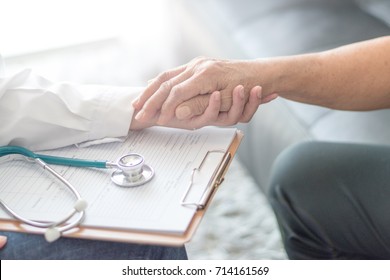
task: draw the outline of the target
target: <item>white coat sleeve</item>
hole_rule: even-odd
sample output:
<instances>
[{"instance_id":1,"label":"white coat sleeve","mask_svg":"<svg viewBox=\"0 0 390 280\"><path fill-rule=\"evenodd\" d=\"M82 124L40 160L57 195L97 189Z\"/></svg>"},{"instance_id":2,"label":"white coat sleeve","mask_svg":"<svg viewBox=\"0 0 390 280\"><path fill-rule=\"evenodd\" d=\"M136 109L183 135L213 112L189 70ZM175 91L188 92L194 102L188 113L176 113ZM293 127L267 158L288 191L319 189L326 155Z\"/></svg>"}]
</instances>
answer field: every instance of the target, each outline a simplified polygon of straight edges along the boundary
<instances>
[{"instance_id":1,"label":"white coat sleeve","mask_svg":"<svg viewBox=\"0 0 390 280\"><path fill-rule=\"evenodd\" d=\"M53 83L27 69L12 76L6 77L0 77L0 145L20 145L33 150L51 149L92 140L124 136L128 134L133 112L131 102L140 92L142 88L116 87L93 85L77 85L69 83Z\"/></svg>"}]
</instances>

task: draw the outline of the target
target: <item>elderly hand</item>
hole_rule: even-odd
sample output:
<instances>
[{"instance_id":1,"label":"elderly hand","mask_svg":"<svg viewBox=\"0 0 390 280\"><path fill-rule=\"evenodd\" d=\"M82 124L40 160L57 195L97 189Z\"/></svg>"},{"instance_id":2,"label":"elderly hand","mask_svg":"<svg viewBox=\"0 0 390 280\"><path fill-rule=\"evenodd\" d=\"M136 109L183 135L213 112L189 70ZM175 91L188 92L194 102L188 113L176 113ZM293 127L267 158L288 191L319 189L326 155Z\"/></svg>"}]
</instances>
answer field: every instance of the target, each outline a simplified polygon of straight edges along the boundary
<instances>
[{"instance_id":1,"label":"elderly hand","mask_svg":"<svg viewBox=\"0 0 390 280\"><path fill-rule=\"evenodd\" d=\"M157 123L161 125L166 125L176 117L178 119L188 119L203 113L208 105L208 100L211 94L217 91L220 92L221 98L220 112L228 112L232 107L232 94L234 90L238 91L237 85L240 85L243 97L249 104L253 99L253 95L251 101L251 94L257 94L256 103L244 107L242 117L237 119L237 122L246 121L250 120L260 103L265 103L275 98L277 94L272 94L262 99L261 92L257 84L257 74L249 62L241 61L218 60L203 58L197 58L186 64L175 69L164 72L151 82L141 95L132 105L139 111L135 119L141 122L147 122L158 116ZM221 123L221 125L229 125L229 123ZM188 101L194 97L193 101ZM256 107L255 111L252 107Z\"/></svg>"},{"instance_id":2,"label":"elderly hand","mask_svg":"<svg viewBox=\"0 0 390 280\"><path fill-rule=\"evenodd\" d=\"M224 126L236 124L241 121L249 121L262 100L258 97L261 96L261 87L256 87L252 89L248 97L245 96L243 85L238 85L231 94L230 108L222 112L223 102L219 90L213 93L206 98L200 97L196 97L184 103L185 108L191 115L186 114L185 118L178 118L175 116L162 125L170 127L189 129L197 129L209 125ZM146 122L136 120L138 119L133 117L130 129L134 130L149 127L158 124L159 115L157 114Z\"/></svg>"}]
</instances>

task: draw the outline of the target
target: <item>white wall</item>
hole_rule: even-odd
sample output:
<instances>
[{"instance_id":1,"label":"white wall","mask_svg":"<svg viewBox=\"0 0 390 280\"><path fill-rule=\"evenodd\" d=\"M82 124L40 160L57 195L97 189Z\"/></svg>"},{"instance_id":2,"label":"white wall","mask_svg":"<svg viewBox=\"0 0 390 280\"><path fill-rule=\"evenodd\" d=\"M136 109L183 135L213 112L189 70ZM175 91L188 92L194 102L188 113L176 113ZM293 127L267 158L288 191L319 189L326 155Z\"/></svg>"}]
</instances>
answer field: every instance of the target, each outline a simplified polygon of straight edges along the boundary
<instances>
[{"instance_id":1,"label":"white wall","mask_svg":"<svg viewBox=\"0 0 390 280\"><path fill-rule=\"evenodd\" d=\"M21 68L33 68L40 74L55 80L71 80L76 82L99 83L113 83L123 85L139 85L166 69L178 65L177 48L178 33L172 17L169 0L51 0L0 0L0 54L5 58L8 72L14 72Z\"/></svg>"}]
</instances>

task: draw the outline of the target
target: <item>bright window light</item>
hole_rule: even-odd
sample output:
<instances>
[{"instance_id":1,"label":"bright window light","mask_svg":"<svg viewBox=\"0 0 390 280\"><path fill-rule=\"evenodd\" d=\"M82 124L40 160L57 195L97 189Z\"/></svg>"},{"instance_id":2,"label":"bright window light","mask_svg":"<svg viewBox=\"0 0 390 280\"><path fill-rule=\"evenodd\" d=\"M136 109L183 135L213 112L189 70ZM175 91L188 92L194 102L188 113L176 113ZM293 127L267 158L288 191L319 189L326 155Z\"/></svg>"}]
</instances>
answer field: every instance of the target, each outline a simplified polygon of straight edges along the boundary
<instances>
[{"instance_id":1,"label":"bright window light","mask_svg":"<svg viewBox=\"0 0 390 280\"><path fill-rule=\"evenodd\" d=\"M40 51L115 37L125 37L134 40L142 40L143 44L152 44L159 40L164 40L166 27L165 0L142 0L138 1L124 0L36 0L32 1L26 0L2 0L0 11L0 53L5 57Z\"/></svg>"}]
</instances>

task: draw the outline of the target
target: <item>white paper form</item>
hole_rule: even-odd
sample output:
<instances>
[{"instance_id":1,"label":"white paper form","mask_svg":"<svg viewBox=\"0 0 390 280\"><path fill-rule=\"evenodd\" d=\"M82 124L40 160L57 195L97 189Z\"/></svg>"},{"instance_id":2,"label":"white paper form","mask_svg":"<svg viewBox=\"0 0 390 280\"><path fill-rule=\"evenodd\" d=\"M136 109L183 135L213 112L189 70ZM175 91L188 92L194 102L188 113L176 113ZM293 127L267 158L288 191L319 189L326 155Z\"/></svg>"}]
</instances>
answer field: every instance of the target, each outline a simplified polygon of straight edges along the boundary
<instances>
[{"instance_id":1,"label":"white paper form","mask_svg":"<svg viewBox=\"0 0 390 280\"><path fill-rule=\"evenodd\" d=\"M236 129L230 128L225 129L209 127L194 131L162 128L152 128L130 133L129 137L122 143L114 143L97 145L86 148L69 147L48 152L42 152L50 155L98 160L108 160L113 161L125 154L132 152L141 153L145 158L145 162L155 169L155 177L148 183L139 187L129 188L120 187L111 182L110 177L112 170L61 166L51 166L74 185L88 204L83 226L176 233L181 234L186 230L197 208L181 206L181 200L188 186L193 168L198 167L209 150L227 150L232 142L236 134ZM0 163L0 198L18 213L34 220L51 221L57 220L69 212L75 201L70 191L60 183L55 182L37 165L18 160ZM187 200L199 200L216 169L222 161L223 153L212 153L207 158L203 168L195 178L193 187ZM1 209L0 218L5 219L10 217Z\"/></svg>"}]
</instances>

